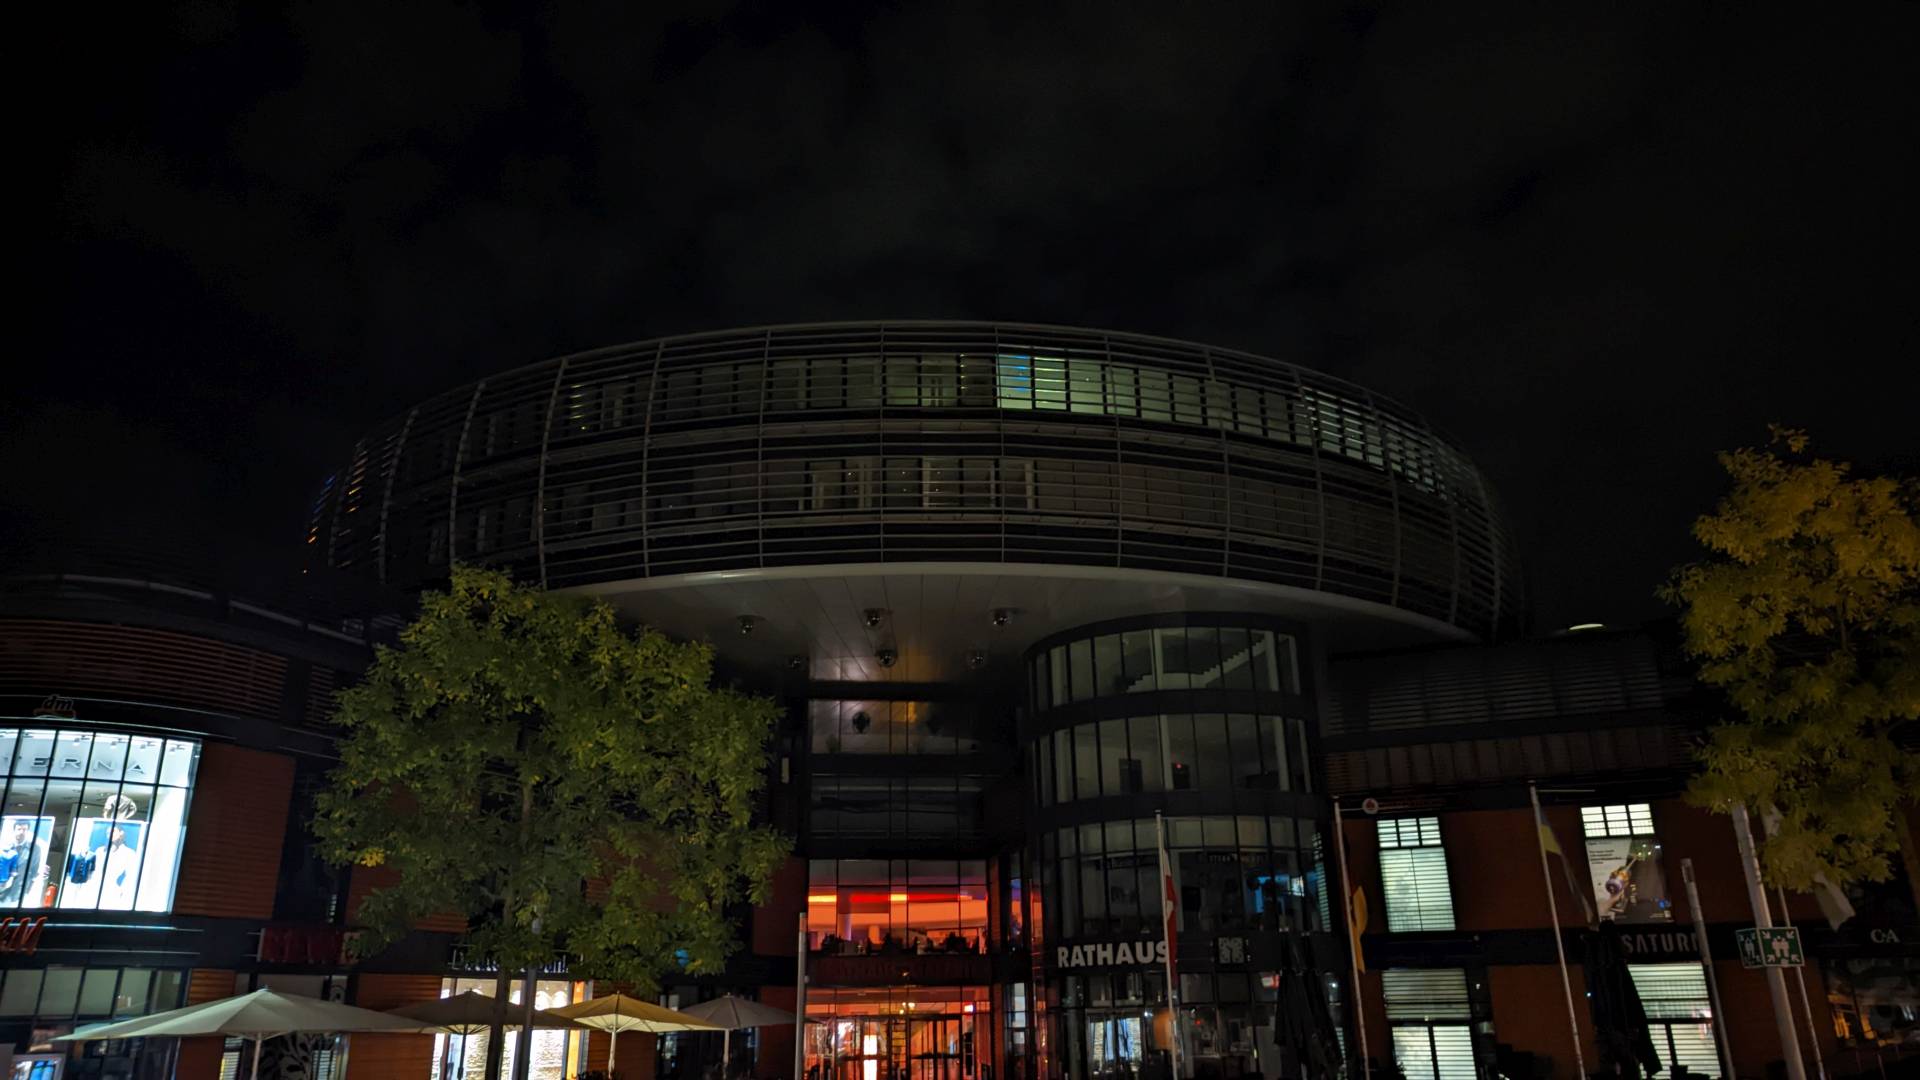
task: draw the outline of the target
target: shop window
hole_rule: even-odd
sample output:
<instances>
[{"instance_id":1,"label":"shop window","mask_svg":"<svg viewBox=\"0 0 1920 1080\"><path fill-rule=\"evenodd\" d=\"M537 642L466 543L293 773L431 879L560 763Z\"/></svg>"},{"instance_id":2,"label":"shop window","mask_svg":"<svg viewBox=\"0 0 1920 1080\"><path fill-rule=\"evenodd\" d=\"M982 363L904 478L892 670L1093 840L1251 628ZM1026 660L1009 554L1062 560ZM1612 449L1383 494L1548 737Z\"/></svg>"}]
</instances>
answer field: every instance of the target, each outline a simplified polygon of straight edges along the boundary
<instances>
[{"instance_id":1,"label":"shop window","mask_svg":"<svg viewBox=\"0 0 1920 1080\"><path fill-rule=\"evenodd\" d=\"M1672 963L1664 964L1629 964L1628 970L1649 1022L1649 1031L1664 1069L1657 1075L1670 1076L1677 1064L1695 1075L1718 1077L1721 1071L1712 1026L1710 996L1703 967L1698 963Z\"/></svg>"},{"instance_id":2,"label":"shop window","mask_svg":"<svg viewBox=\"0 0 1920 1080\"><path fill-rule=\"evenodd\" d=\"M483 1029L468 1035L435 1035L431 1075L438 1078L483 1076L487 1067L489 1031ZM576 1033L554 1030L538 1030L533 1033L528 1074L531 1080L564 1080L569 1074L567 1063ZM559 1008L584 999L585 983L543 979L535 981L535 1007L542 1010ZM491 997L496 991L496 979L491 975L481 978L451 978L442 980L441 995L446 996L472 991ZM513 1075L514 1056L526 1043L518 1031L508 1030L503 1044L501 1075ZM522 1001L523 983L517 978L512 983L509 1000L516 1005ZM317 1071L309 1074L320 1080Z\"/></svg>"},{"instance_id":3,"label":"shop window","mask_svg":"<svg viewBox=\"0 0 1920 1080\"><path fill-rule=\"evenodd\" d=\"M184 971L172 969L55 966L43 969L20 968L0 971L0 1017L32 1018L47 1024L135 1017L179 1007L185 984Z\"/></svg>"},{"instance_id":4,"label":"shop window","mask_svg":"<svg viewBox=\"0 0 1920 1080\"><path fill-rule=\"evenodd\" d=\"M0 765L8 769L0 827L0 908L168 911L171 902L199 749L198 742L125 733L64 729L0 729Z\"/></svg>"},{"instance_id":5,"label":"shop window","mask_svg":"<svg viewBox=\"0 0 1920 1080\"><path fill-rule=\"evenodd\" d=\"M1464 969L1429 970L1394 969L1382 972L1383 993L1395 1060L1407 1080L1474 1080L1478 1076L1472 1037L1472 1008Z\"/></svg>"},{"instance_id":6,"label":"shop window","mask_svg":"<svg viewBox=\"0 0 1920 1080\"><path fill-rule=\"evenodd\" d=\"M1382 885L1389 932L1445 931L1455 928L1448 872L1437 817L1380 820L1377 824Z\"/></svg>"}]
</instances>

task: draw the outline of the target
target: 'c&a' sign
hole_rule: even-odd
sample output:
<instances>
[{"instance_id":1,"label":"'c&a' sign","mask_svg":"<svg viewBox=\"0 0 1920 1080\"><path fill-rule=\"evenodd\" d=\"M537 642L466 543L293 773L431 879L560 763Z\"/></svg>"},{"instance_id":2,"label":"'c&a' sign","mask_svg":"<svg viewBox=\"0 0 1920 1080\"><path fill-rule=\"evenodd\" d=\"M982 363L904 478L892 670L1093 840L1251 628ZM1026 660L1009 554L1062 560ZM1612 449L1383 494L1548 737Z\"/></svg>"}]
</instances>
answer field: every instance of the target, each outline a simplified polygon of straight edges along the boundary
<instances>
[{"instance_id":1,"label":"'c&a' sign","mask_svg":"<svg viewBox=\"0 0 1920 1080\"><path fill-rule=\"evenodd\" d=\"M1145 940L1136 942L1106 942L1056 947L1056 966L1063 969L1089 967L1144 965L1156 963L1164 964L1167 959L1167 946L1165 940Z\"/></svg>"},{"instance_id":2,"label":"'c&a' sign","mask_svg":"<svg viewBox=\"0 0 1920 1080\"><path fill-rule=\"evenodd\" d=\"M46 922L45 917L24 918L20 917L0 918L0 954L30 955L35 952Z\"/></svg>"}]
</instances>

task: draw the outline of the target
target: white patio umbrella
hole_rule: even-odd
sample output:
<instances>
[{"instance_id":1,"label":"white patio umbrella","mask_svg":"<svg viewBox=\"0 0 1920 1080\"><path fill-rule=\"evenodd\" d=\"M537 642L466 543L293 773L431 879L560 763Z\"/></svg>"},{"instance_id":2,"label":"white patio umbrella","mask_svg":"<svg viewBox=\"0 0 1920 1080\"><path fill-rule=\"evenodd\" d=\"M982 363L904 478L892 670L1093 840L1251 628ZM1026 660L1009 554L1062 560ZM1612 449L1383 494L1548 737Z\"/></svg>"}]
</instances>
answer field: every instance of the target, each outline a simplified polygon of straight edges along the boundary
<instances>
[{"instance_id":1,"label":"white patio umbrella","mask_svg":"<svg viewBox=\"0 0 1920 1080\"><path fill-rule=\"evenodd\" d=\"M793 1024L795 1020L794 1014L747 999L727 995L722 997L690 1006L680 1011L685 1014L719 1025L723 1028L722 1080L726 1080L730 1059L730 1037L733 1030Z\"/></svg>"},{"instance_id":2,"label":"white patio umbrella","mask_svg":"<svg viewBox=\"0 0 1920 1080\"><path fill-rule=\"evenodd\" d=\"M718 1025L645 1001L616 993L549 1010L553 1014L609 1033L611 1041L607 1071L612 1072L617 1055L617 1035L623 1032L664 1033L721 1029Z\"/></svg>"},{"instance_id":3,"label":"white patio umbrella","mask_svg":"<svg viewBox=\"0 0 1920 1080\"><path fill-rule=\"evenodd\" d=\"M420 1022L346 1005L262 988L247 994L105 1025L59 1037L55 1041L92 1041L150 1037L240 1036L253 1039L254 1047L251 1075L257 1080L261 1045L265 1039L293 1033L352 1033L365 1032L418 1033L424 1029Z\"/></svg>"}]
</instances>

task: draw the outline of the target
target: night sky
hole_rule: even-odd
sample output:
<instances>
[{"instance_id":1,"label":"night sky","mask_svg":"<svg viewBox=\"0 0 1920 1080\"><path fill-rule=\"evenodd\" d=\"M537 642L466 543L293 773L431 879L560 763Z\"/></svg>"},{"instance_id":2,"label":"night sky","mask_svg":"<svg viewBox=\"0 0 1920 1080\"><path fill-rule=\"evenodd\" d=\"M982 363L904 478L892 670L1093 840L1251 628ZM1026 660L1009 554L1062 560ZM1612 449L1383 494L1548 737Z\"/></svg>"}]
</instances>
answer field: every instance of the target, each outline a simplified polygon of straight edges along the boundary
<instances>
[{"instance_id":1,"label":"night sky","mask_svg":"<svg viewBox=\"0 0 1920 1080\"><path fill-rule=\"evenodd\" d=\"M1763 439L1769 420L1809 426L1826 452L1886 467L1914 467L1919 390L1915 51L1920 5L1851 5L1775 22L1725 9L1598 10L1581 23L1570 5L1528 5L1472 18L1443 5L895 5L616 5L526 22L520 5L443 8L183 4L134 16L77 5L14 40L54 62L31 94L16 90L16 212L27 232L25 338L2 405L8 525L187 548L241 565L297 557L307 501L359 432L426 395L508 366L643 337L761 323L868 318L982 318L1113 327L1238 347L1337 373L1403 400L1460 442L1488 470L1521 536L1540 628L1657 616L1652 587L1691 550L1687 525L1721 490L1714 451Z\"/></svg>"}]
</instances>

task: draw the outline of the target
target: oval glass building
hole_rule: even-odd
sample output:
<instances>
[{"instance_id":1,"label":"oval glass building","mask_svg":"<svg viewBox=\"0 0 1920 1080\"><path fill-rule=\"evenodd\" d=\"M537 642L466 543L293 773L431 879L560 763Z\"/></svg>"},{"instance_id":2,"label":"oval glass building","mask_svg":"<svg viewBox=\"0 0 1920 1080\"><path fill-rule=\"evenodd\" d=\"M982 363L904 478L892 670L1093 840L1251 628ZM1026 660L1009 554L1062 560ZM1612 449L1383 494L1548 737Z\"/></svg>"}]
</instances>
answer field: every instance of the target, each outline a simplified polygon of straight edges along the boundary
<instances>
[{"instance_id":1,"label":"oval glass building","mask_svg":"<svg viewBox=\"0 0 1920 1080\"><path fill-rule=\"evenodd\" d=\"M1288 1051L1269 976L1306 962L1325 972L1333 1014L1340 1014L1346 965L1324 888L1330 816L1320 749L1328 654L1513 637L1523 625L1524 598L1514 541L1480 472L1411 410L1342 380L1244 352L1138 335L1015 323L876 322L774 327L680 336L563 357L489 377L426 401L363 438L316 500L308 542L312 561L409 589L431 584L453 561L505 566L520 580L593 594L663 631L712 641L731 675L790 703L773 761L769 815L797 836L796 857L724 980L726 987L791 1005L796 919L807 923L809 1076L955 1079L1164 1074L1171 1041L1159 835L1175 878L1180 1035L1197 1075L1275 1074Z\"/></svg>"}]
</instances>

